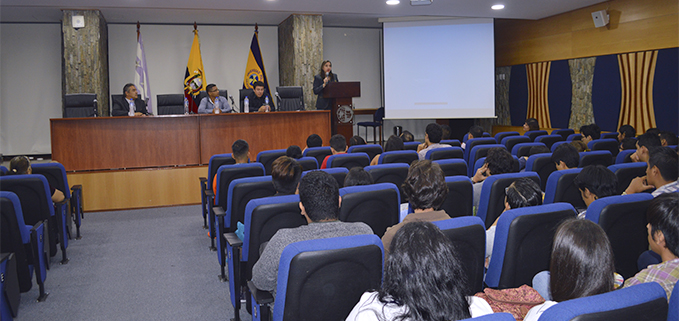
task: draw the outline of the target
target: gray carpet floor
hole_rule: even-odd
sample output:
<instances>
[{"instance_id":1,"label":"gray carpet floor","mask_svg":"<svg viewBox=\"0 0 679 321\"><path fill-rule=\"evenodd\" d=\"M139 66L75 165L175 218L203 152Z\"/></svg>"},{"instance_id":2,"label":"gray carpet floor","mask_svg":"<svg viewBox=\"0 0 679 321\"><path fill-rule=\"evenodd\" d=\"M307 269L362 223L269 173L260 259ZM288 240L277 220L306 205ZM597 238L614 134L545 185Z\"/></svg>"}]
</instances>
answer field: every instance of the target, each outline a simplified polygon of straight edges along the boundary
<instances>
[{"instance_id":1,"label":"gray carpet floor","mask_svg":"<svg viewBox=\"0 0 679 321\"><path fill-rule=\"evenodd\" d=\"M81 227L82 239L70 241L67 251L70 262L64 265L59 264L61 252L52 258L45 285L49 295L45 302L37 302L38 290L36 283L29 292L21 294L21 303L17 320L227 320L233 317L233 310L230 303L228 284L218 281L219 267L216 254L208 249L209 241L200 216L200 206L175 207L92 213L86 213ZM243 308L240 313L243 320L251 320L251 316Z\"/></svg>"}]
</instances>

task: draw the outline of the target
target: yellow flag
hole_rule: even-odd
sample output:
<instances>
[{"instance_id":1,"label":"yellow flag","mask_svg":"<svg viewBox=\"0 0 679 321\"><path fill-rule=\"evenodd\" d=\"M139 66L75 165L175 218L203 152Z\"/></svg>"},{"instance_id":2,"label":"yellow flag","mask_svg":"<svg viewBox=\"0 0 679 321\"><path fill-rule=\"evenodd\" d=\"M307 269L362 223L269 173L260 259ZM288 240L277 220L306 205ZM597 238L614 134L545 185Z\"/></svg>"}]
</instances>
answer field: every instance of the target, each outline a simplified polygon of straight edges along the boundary
<instances>
[{"instance_id":1,"label":"yellow flag","mask_svg":"<svg viewBox=\"0 0 679 321\"><path fill-rule=\"evenodd\" d=\"M266 91L265 95L269 95L271 93L268 82L258 40L258 27L256 24L255 29L255 33L253 36L246 66L243 84L243 89L253 89L254 82L259 81L264 82ZM275 108L274 104L272 99L271 106Z\"/></svg>"},{"instance_id":2,"label":"yellow flag","mask_svg":"<svg viewBox=\"0 0 679 321\"><path fill-rule=\"evenodd\" d=\"M200 91L205 90L206 83L205 76L200 48L200 43L197 28L194 32L194 37L185 74L184 84L185 104L190 112L197 113L198 106L195 100Z\"/></svg>"}]
</instances>

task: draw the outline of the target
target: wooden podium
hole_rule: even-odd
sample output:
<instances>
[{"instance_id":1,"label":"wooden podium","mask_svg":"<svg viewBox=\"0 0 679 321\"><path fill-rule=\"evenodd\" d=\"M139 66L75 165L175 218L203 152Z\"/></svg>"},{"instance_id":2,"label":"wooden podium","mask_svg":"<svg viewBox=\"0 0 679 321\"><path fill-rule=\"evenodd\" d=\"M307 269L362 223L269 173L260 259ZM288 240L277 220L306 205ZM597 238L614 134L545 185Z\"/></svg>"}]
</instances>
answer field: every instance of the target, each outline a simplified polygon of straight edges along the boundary
<instances>
[{"instance_id":1,"label":"wooden podium","mask_svg":"<svg viewBox=\"0 0 679 321\"><path fill-rule=\"evenodd\" d=\"M326 98L331 99L332 111L332 134L342 134L347 139L347 145L349 140L353 135L353 125L354 121L353 102L352 97L360 97L360 82L329 82L323 91L323 97Z\"/></svg>"}]
</instances>

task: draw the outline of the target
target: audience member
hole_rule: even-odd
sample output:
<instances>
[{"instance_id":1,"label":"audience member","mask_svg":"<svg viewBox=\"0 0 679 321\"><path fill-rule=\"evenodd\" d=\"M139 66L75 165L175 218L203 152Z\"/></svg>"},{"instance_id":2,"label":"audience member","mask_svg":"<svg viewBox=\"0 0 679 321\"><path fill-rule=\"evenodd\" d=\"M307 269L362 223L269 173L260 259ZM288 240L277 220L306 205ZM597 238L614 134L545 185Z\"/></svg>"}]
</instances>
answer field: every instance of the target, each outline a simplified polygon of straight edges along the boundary
<instances>
[{"instance_id":1,"label":"audience member","mask_svg":"<svg viewBox=\"0 0 679 321\"><path fill-rule=\"evenodd\" d=\"M249 163L250 153L248 144L245 140L239 139L232 144L232 156L237 164L242 164ZM218 175L214 176L212 185L213 191L216 196L217 194L217 181Z\"/></svg>"},{"instance_id":2,"label":"audience member","mask_svg":"<svg viewBox=\"0 0 679 321\"><path fill-rule=\"evenodd\" d=\"M451 130L452 132L451 126L443 124L445 125L441 125L442 131L442 140L452 139L451 138Z\"/></svg>"},{"instance_id":3,"label":"audience member","mask_svg":"<svg viewBox=\"0 0 679 321\"><path fill-rule=\"evenodd\" d=\"M531 131L538 130L540 129L539 124L536 118L528 118L523 125L524 132L525 131Z\"/></svg>"},{"instance_id":4,"label":"audience member","mask_svg":"<svg viewBox=\"0 0 679 321\"><path fill-rule=\"evenodd\" d=\"M463 272L459 255L450 240L434 225L428 222L413 222L404 225L395 235L391 243L392 253L386 260L384 270L384 278L381 288L376 292L365 292L345 320L351 321L366 320L383 320L387 321L408 320L447 320L459 320L494 313L487 301L479 297L465 297L464 292L467 277Z\"/></svg>"},{"instance_id":5,"label":"audience member","mask_svg":"<svg viewBox=\"0 0 679 321\"><path fill-rule=\"evenodd\" d=\"M473 125L470 129L468 134L467 135L467 140L475 138L482 138L483 136L484 131L482 127L477 125ZM466 142L461 143L461 148L464 149L466 148Z\"/></svg>"},{"instance_id":6,"label":"audience member","mask_svg":"<svg viewBox=\"0 0 679 321\"><path fill-rule=\"evenodd\" d=\"M523 156L519 158L519 166L521 172L525 169L527 161L529 157L530 156L543 153L549 153L551 152L549 148L545 146L541 145L537 145L539 146L532 146L529 151L529 155L527 156Z\"/></svg>"},{"instance_id":7,"label":"audience member","mask_svg":"<svg viewBox=\"0 0 679 321\"><path fill-rule=\"evenodd\" d=\"M332 155L341 154L345 154L347 150L346 139L343 135L339 134L334 134L330 139L330 144ZM320 169L324 169L328 167L327 161L331 155L327 155L324 159L320 168Z\"/></svg>"},{"instance_id":8,"label":"audience member","mask_svg":"<svg viewBox=\"0 0 679 321\"><path fill-rule=\"evenodd\" d=\"M586 145L591 141L593 140L600 139L600 135L601 131L599 127L595 124L591 124L589 125L585 125L580 127L580 132L582 136L582 142Z\"/></svg>"},{"instance_id":9,"label":"audience member","mask_svg":"<svg viewBox=\"0 0 679 321\"><path fill-rule=\"evenodd\" d=\"M636 178L631 181L628 187L623 194L629 194L638 193L655 188L656 190L651 194L655 197L667 193L671 193L679 191L679 184L676 182L679 174L679 167L678 156L676 152L670 148L666 147L656 147L651 149L645 176Z\"/></svg>"},{"instance_id":10,"label":"audience member","mask_svg":"<svg viewBox=\"0 0 679 321\"><path fill-rule=\"evenodd\" d=\"M679 194L675 193L668 193L657 197L651 202L647 211L647 221L648 239L651 250L660 255L662 263L649 266L625 281L624 287L628 287L637 284L651 282L657 282L665 289L668 301L675 285L679 280Z\"/></svg>"},{"instance_id":11,"label":"audience member","mask_svg":"<svg viewBox=\"0 0 679 321\"><path fill-rule=\"evenodd\" d=\"M618 141L621 142L625 139L630 138L634 138L636 135L636 130L630 125L623 125L619 128Z\"/></svg>"},{"instance_id":12,"label":"audience member","mask_svg":"<svg viewBox=\"0 0 679 321\"><path fill-rule=\"evenodd\" d=\"M657 128L649 128L651 129L646 129L648 130L644 133L647 133L652 134L658 136L660 134L660 130Z\"/></svg>"},{"instance_id":13,"label":"audience member","mask_svg":"<svg viewBox=\"0 0 679 321\"><path fill-rule=\"evenodd\" d=\"M386 142L384 148L384 152L403 150L404 150L404 145L402 140L394 135L391 135ZM372 166L378 164L379 158L381 154L377 154L371 161L370 165Z\"/></svg>"},{"instance_id":14,"label":"audience member","mask_svg":"<svg viewBox=\"0 0 679 321\"><path fill-rule=\"evenodd\" d=\"M249 105L249 112L266 112L271 111L271 107L267 101L269 98L268 94L265 91L265 84L260 81L255 81L253 84L253 92L247 96Z\"/></svg>"},{"instance_id":15,"label":"audience member","mask_svg":"<svg viewBox=\"0 0 679 321\"><path fill-rule=\"evenodd\" d=\"M289 157L296 159L298 159L302 157L302 151L300 147L296 145L292 145L288 147L286 151L286 156Z\"/></svg>"},{"instance_id":16,"label":"audience member","mask_svg":"<svg viewBox=\"0 0 679 321\"><path fill-rule=\"evenodd\" d=\"M442 129L440 125L435 123L431 123L427 125L425 132L425 142L419 145L417 149L418 155L419 160L424 160L426 153L430 150L438 148L446 147L450 147L450 145L444 144L440 144L441 139L442 135Z\"/></svg>"},{"instance_id":17,"label":"audience member","mask_svg":"<svg viewBox=\"0 0 679 321\"><path fill-rule=\"evenodd\" d=\"M364 139L361 137L356 135L351 137L349 142L349 146L364 145L366 145L366 143Z\"/></svg>"},{"instance_id":18,"label":"audience member","mask_svg":"<svg viewBox=\"0 0 679 321\"><path fill-rule=\"evenodd\" d=\"M382 238L386 255L390 250L390 245L395 234L402 226L410 222L417 221L436 221L451 218L444 210L440 210L441 206L445 200L448 193L448 188L445 182L445 177L443 172L439 165L428 160L414 162L409 169L408 175L402 186L402 190L414 212L407 215L402 222L393 226L388 228Z\"/></svg>"},{"instance_id":19,"label":"audience member","mask_svg":"<svg viewBox=\"0 0 679 321\"><path fill-rule=\"evenodd\" d=\"M111 114L113 116L137 116L148 115L147 107L144 101L138 97L138 92L135 85L131 83L127 83L129 84L124 85L122 98L114 97L113 98Z\"/></svg>"},{"instance_id":20,"label":"audience member","mask_svg":"<svg viewBox=\"0 0 679 321\"><path fill-rule=\"evenodd\" d=\"M306 148L321 147L323 143L322 140L322 139L319 135L315 134L310 134L312 135L309 135L306 141L306 146L304 150L308 149Z\"/></svg>"},{"instance_id":21,"label":"audience member","mask_svg":"<svg viewBox=\"0 0 679 321\"><path fill-rule=\"evenodd\" d=\"M661 141L661 146L672 146L677 145L677 140L678 140L677 136L673 133L668 131L661 131L659 135L659 137Z\"/></svg>"},{"instance_id":22,"label":"audience member","mask_svg":"<svg viewBox=\"0 0 679 321\"><path fill-rule=\"evenodd\" d=\"M350 172L345 176L344 184L343 182L343 187L369 185L373 184L374 182L371 175L361 167L355 167L348 171Z\"/></svg>"},{"instance_id":23,"label":"audience member","mask_svg":"<svg viewBox=\"0 0 679 321\"><path fill-rule=\"evenodd\" d=\"M587 144L580 140L573 140L575 141L571 141L570 144L571 145L576 148L577 151L579 152L583 152L587 151Z\"/></svg>"},{"instance_id":24,"label":"audience member","mask_svg":"<svg viewBox=\"0 0 679 321\"><path fill-rule=\"evenodd\" d=\"M636 147L637 151L631 155L631 160L635 162L648 162L649 158L649 150L654 147L661 147L661 141L658 135L648 132L637 137Z\"/></svg>"},{"instance_id":25,"label":"audience member","mask_svg":"<svg viewBox=\"0 0 679 321\"><path fill-rule=\"evenodd\" d=\"M302 178L299 184L300 210L302 214L310 224L294 228L286 228L278 230L270 240L264 249L260 258L252 268L252 281L259 290L272 291L276 289L279 262L282 252L287 245L301 241L326 238L366 234L373 234L372 228L361 222L342 222L338 220L341 199L337 182L331 175L323 171L311 171Z\"/></svg>"},{"instance_id":26,"label":"audience member","mask_svg":"<svg viewBox=\"0 0 679 321\"><path fill-rule=\"evenodd\" d=\"M400 137L404 143L407 142L413 142L414 140L414 135L410 132L406 130L401 133Z\"/></svg>"},{"instance_id":27,"label":"audience member","mask_svg":"<svg viewBox=\"0 0 679 321\"><path fill-rule=\"evenodd\" d=\"M472 178L473 186L473 205L478 208L478 205L482 188L483 182L488 176L499 174L510 173L514 172L514 159L510 153L505 148L497 147L489 150L483 166L477 170L475 174Z\"/></svg>"},{"instance_id":28,"label":"audience member","mask_svg":"<svg viewBox=\"0 0 679 321\"><path fill-rule=\"evenodd\" d=\"M27 156L17 156L10 160L8 174L13 175L32 174L32 169L30 161ZM64 200L65 196L62 191L54 187L48 182L52 202L60 202Z\"/></svg>"},{"instance_id":29,"label":"audience member","mask_svg":"<svg viewBox=\"0 0 679 321\"><path fill-rule=\"evenodd\" d=\"M619 150L621 151L625 150L636 149L636 145L637 139L635 138L625 138L620 142L620 146Z\"/></svg>"},{"instance_id":30,"label":"audience member","mask_svg":"<svg viewBox=\"0 0 679 321\"><path fill-rule=\"evenodd\" d=\"M215 84L210 84L206 86L206 91L208 96L201 99L197 112L200 114L218 113L221 112L226 113L231 112L231 107L225 96L219 96L219 90Z\"/></svg>"},{"instance_id":31,"label":"audience member","mask_svg":"<svg viewBox=\"0 0 679 321\"><path fill-rule=\"evenodd\" d=\"M579 163L580 156L578 151L573 145L569 144L560 144L555 150L552 154L551 159L555 163L557 171L558 170L573 169L578 167Z\"/></svg>"},{"instance_id":32,"label":"audience member","mask_svg":"<svg viewBox=\"0 0 679 321\"><path fill-rule=\"evenodd\" d=\"M555 235L552 250L549 274L540 273L533 281L534 288L548 301L532 308L527 314L523 321L536 321L544 311L560 302L609 292L614 289L614 278L615 268L612 248L607 236L601 227L592 221L587 220L569 219L560 224ZM535 280L542 274L548 280L548 287L539 286L542 282Z\"/></svg>"},{"instance_id":33,"label":"audience member","mask_svg":"<svg viewBox=\"0 0 679 321\"><path fill-rule=\"evenodd\" d=\"M291 195L296 193L301 176L302 170L302 166L293 158L285 156L281 156L272 163L272 181L276 192L275 196L286 195Z\"/></svg>"},{"instance_id":34,"label":"audience member","mask_svg":"<svg viewBox=\"0 0 679 321\"><path fill-rule=\"evenodd\" d=\"M586 207L599 198L615 195L617 191L617 178L613 172L605 166L599 165L591 165L584 167L576 177L573 183L579 188L581 195ZM586 214L586 210L577 215L580 218L584 218Z\"/></svg>"}]
</instances>

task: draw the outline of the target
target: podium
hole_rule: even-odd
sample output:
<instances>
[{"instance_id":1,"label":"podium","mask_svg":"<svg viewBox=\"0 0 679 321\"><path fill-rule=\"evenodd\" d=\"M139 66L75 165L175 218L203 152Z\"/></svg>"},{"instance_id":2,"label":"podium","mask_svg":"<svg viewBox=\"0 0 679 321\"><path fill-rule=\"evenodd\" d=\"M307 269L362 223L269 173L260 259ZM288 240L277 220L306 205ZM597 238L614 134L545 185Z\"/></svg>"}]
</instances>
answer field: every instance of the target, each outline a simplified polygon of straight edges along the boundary
<instances>
[{"instance_id":1,"label":"podium","mask_svg":"<svg viewBox=\"0 0 679 321\"><path fill-rule=\"evenodd\" d=\"M323 91L323 98L331 99L332 129L332 134L342 134L347 139L347 145L349 140L353 135L354 114L353 109L353 97L360 97L360 82L329 82Z\"/></svg>"}]
</instances>

